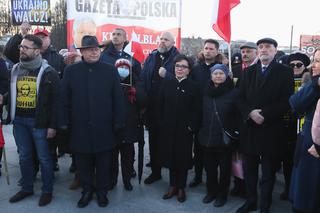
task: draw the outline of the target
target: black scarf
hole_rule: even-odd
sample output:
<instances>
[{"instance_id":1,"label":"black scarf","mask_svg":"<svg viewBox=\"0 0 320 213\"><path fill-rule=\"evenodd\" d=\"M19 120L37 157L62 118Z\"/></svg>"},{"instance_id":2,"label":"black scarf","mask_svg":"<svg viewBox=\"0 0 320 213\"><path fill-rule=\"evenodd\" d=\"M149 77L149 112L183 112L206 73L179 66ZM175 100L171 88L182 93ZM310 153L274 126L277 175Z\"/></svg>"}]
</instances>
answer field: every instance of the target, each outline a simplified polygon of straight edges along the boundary
<instances>
[{"instance_id":1,"label":"black scarf","mask_svg":"<svg viewBox=\"0 0 320 213\"><path fill-rule=\"evenodd\" d=\"M205 94L211 97L218 97L225 94L226 93L233 89L234 87L233 81L228 77L227 77L226 81L216 87L212 81L212 80L209 81L205 90Z\"/></svg>"}]
</instances>

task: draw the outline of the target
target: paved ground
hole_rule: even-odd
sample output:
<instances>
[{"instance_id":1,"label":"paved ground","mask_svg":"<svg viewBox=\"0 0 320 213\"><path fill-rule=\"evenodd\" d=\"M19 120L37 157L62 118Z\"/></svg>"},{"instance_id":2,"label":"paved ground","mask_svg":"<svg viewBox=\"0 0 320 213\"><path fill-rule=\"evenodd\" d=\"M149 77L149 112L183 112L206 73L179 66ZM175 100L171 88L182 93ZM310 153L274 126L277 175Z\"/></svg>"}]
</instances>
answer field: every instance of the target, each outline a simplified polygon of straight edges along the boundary
<instances>
[{"instance_id":1,"label":"paved ground","mask_svg":"<svg viewBox=\"0 0 320 213\"><path fill-rule=\"evenodd\" d=\"M55 174L54 198L51 204L45 207L39 207L37 205L40 194L41 181L39 175L35 184L35 195L15 204L8 203L9 197L19 190L17 182L20 177L17 152L11 132L12 128L9 126L4 128L4 133L6 141L6 150L9 167L9 171L11 184L7 185L4 174L0 178L0 212L3 213L32 213L44 212L49 213L57 213L61 212L66 213L78 211L87 212L103 212L107 211L117 213L117 212L144 213L142 212L150 213L193 212L199 212L204 213L208 212L225 213L235 212L238 207L243 203L243 199L229 197L227 204L221 208L215 208L212 204L203 204L202 199L205 193L205 186L204 184L194 189L186 188L187 198L185 203L181 204L174 198L165 201L161 199L168 186L168 171L163 168L163 179L151 185L139 185L137 177L131 181L134 187L132 192L125 191L123 187L121 178L119 178L117 187L112 191L108 195L110 203L108 207L104 208L100 208L94 199L85 209L77 209L76 204L80 196L80 189L73 191L69 190L68 187L74 176L68 172L71 158L67 155L59 159L60 171ZM279 194L282 189L283 185L282 175L280 175L276 184L271 212L278 213L285 213L290 212L290 203L288 202L279 200ZM143 179L150 173L150 169L145 167ZM191 170L189 173L189 181L193 175ZM147 153L144 161L149 161ZM148 149L146 144L145 153Z\"/></svg>"}]
</instances>

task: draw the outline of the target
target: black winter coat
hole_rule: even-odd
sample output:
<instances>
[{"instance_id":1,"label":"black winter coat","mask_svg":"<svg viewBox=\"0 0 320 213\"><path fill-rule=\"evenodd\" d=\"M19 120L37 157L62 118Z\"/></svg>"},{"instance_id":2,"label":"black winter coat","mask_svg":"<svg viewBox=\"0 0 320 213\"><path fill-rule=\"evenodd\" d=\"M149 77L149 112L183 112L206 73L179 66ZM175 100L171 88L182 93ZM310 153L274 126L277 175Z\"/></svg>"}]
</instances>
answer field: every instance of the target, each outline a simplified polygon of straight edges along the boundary
<instances>
[{"instance_id":1,"label":"black winter coat","mask_svg":"<svg viewBox=\"0 0 320 213\"><path fill-rule=\"evenodd\" d=\"M7 59L8 59L14 64L18 63L19 61L20 55L20 51L18 47L22 41L23 40L23 36L20 34L15 34L14 36L10 38L8 42L6 44L3 52Z\"/></svg>"},{"instance_id":2,"label":"black winter coat","mask_svg":"<svg viewBox=\"0 0 320 213\"><path fill-rule=\"evenodd\" d=\"M138 79L136 79L132 87L130 86L122 85L122 89L124 93L124 101L125 105L126 117L124 133L124 142L127 143L131 143L138 142L140 139L139 135L140 137L141 128L143 128L143 125L141 115L142 109L144 109L146 105L147 99L147 97L143 87L141 83Z\"/></svg>"},{"instance_id":3,"label":"black winter coat","mask_svg":"<svg viewBox=\"0 0 320 213\"><path fill-rule=\"evenodd\" d=\"M125 121L124 98L120 83L119 76L115 67L100 61L90 64L83 61L70 65L66 67L62 83L62 126L66 125L70 126L70 150L77 153L97 153L111 150L115 147L116 143L114 134L120 129L124 128Z\"/></svg>"},{"instance_id":4,"label":"black winter coat","mask_svg":"<svg viewBox=\"0 0 320 213\"><path fill-rule=\"evenodd\" d=\"M48 64L54 68L58 73L60 77L61 78L62 78L64 69L65 68L65 64L62 56L50 45L47 49L42 55L42 58L47 60Z\"/></svg>"},{"instance_id":5,"label":"black winter coat","mask_svg":"<svg viewBox=\"0 0 320 213\"><path fill-rule=\"evenodd\" d=\"M7 69L5 60L4 59L0 57L0 94L6 96L8 92L9 86L9 73ZM3 113L2 107L4 105L0 105L0 119L2 119L2 111Z\"/></svg>"},{"instance_id":6,"label":"black winter coat","mask_svg":"<svg viewBox=\"0 0 320 213\"><path fill-rule=\"evenodd\" d=\"M192 71L190 74L191 77L193 81L194 81L199 85L203 92L205 90L208 82L210 81L211 77L211 73L210 68L216 64L218 63L213 63L209 65L208 66L205 62L199 61L194 67L193 65Z\"/></svg>"},{"instance_id":7,"label":"black winter coat","mask_svg":"<svg viewBox=\"0 0 320 213\"><path fill-rule=\"evenodd\" d=\"M289 109L289 98L292 93L293 95L294 85L293 74L291 69L272 60L267 70L267 75L263 77L261 69L261 63L259 62L247 68L243 75L243 78L240 85L240 97L238 105L242 115L243 122L240 129L240 151L247 154L251 154L255 155L264 154L275 156L283 154L285 143L283 131L284 129L283 118L285 114ZM259 125L249 118L249 113L255 109L261 109L264 120L263 124Z\"/></svg>"},{"instance_id":8,"label":"black winter coat","mask_svg":"<svg viewBox=\"0 0 320 213\"><path fill-rule=\"evenodd\" d=\"M60 95L60 80L57 72L43 60L42 65L40 68L40 73L42 69L44 70L40 80L39 91L37 96L37 100L35 116L35 128L49 128L58 129L58 115ZM9 109L8 114L6 121L7 124L13 122L15 111L15 107L16 96L11 95L16 92L16 88L17 76L19 64L16 64L13 68L11 72L10 83L10 88L8 96L9 103L8 106Z\"/></svg>"},{"instance_id":9,"label":"black winter coat","mask_svg":"<svg viewBox=\"0 0 320 213\"><path fill-rule=\"evenodd\" d=\"M159 139L160 152L159 152L162 166L172 169L186 170L192 167L192 155L193 137L194 131L198 130L200 118L200 91L194 82L187 78L180 82L176 79L164 80L160 92L160 98L159 109L160 107L159 119L161 128L160 133L160 141Z\"/></svg>"},{"instance_id":10,"label":"black winter coat","mask_svg":"<svg viewBox=\"0 0 320 213\"><path fill-rule=\"evenodd\" d=\"M233 83L231 79L227 77L227 81L221 85L215 88L212 81L209 82L203 98L202 115L202 123L201 128L199 132L199 139L200 143L203 147L210 148L231 148L224 145L223 140L223 133L221 125L216 114L216 110L218 111L219 117L223 127L228 132L232 133L238 130L237 122L236 117L237 110L235 104L237 100L238 90L233 88ZM218 94L210 94L210 92L217 91L219 90L222 91Z\"/></svg>"}]
</instances>

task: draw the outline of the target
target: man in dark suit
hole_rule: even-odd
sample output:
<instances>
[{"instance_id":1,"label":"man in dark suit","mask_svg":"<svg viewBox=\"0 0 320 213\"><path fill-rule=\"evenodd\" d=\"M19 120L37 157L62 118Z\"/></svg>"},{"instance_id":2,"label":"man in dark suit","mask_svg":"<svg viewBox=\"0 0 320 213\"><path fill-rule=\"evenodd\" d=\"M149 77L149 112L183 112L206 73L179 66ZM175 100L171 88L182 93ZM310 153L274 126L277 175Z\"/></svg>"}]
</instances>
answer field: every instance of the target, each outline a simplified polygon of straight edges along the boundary
<instances>
[{"instance_id":1,"label":"man in dark suit","mask_svg":"<svg viewBox=\"0 0 320 213\"><path fill-rule=\"evenodd\" d=\"M241 112L243 121L240 131L240 151L243 155L243 162L244 172L247 194L247 199L244 205L235 212L240 213L246 213L257 209L257 188L259 163L261 163L262 177L260 183L260 210L265 213L268 212L272 201L272 193L275 180L275 174L280 165L280 161L285 145L283 138L281 137L283 133L283 127L282 118L289 108L289 97L293 92L294 84L292 70L284 65L277 63L274 59L277 49L277 43L274 39L268 38L264 38L257 41L259 62L249 67L248 67L243 76L240 86L240 93L239 108Z\"/></svg>"},{"instance_id":2,"label":"man in dark suit","mask_svg":"<svg viewBox=\"0 0 320 213\"><path fill-rule=\"evenodd\" d=\"M62 86L62 111L61 118L63 118L62 124L70 127L71 131L70 148L75 155L78 170L81 184L83 189L81 198L78 203L79 208L86 207L92 198L93 191L95 187L99 207L104 207L108 205L107 192L110 180L110 169L111 153L116 145L115 136L121 135L125 122L124 98L120 83L119 75L115 67L100 61L100 48L96 36L86 36L82 37L82 43L80 49L82 56L82 61L71 65L65 69ZM94 174L96 174L96 187L93 186L94 178Z\"/></svg>"}]
</instances>

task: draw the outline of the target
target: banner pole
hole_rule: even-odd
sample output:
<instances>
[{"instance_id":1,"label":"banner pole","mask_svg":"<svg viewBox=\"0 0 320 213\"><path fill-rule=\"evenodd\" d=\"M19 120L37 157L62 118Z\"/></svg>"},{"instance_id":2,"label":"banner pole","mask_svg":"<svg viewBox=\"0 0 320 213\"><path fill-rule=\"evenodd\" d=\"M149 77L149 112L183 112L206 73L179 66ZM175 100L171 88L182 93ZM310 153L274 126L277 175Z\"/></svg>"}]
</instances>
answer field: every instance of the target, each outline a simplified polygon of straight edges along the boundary
<instances>
[{"instance_id":1,"label":"banner pole","mask_svg":"<svg viewBox=\"0 0 320 213\"><path fill-rule=\"evenodd\" d=\"M231 40L229 44L228 42L228 55L229 69L232 74L231 58Z\"/></svg>"},{"instance_id":2,"label":"banner pole","mask_svg":"<svg viewBox=\"0 0 320 213\"><path fill-rule=\"evenodd\" d=\"M291 27L291 32L290 45L290 55L292 52L292 48L293 34L293 24Z\"/></svg>"}]
</instances>

